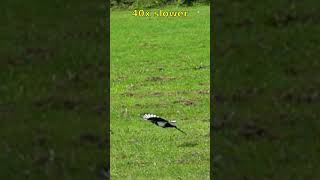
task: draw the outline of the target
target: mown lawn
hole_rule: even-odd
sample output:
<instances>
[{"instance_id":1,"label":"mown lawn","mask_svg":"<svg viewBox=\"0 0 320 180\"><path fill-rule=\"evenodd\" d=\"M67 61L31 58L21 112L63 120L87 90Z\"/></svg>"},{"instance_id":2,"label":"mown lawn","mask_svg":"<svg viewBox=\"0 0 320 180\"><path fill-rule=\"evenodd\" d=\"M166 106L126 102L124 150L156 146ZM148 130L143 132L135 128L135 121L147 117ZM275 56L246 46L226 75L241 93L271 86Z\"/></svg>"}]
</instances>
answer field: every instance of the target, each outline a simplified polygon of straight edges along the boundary
<instances>
[{"instance_id":1,"label":"mown lawn","mask_svg":"<svg viewBox=\"0 0 320 180\"><path fill-rule=\"evenodd\" d=\"M251 180L262 179L319 179L320 175L319 170L320 143L319 134L320 130L319 103L320 78L319 74L320 64L319 58L320 42L319 29L319 15L320 10L315 1L309 0L301 2L295 1L266 1L262 2L250 1L227 1L215 2L215 32L216 46L214 50L215 56L215 71L213 79L214 83L215 107L214 112L215 116L214 123L214 179L247 179Z\"/></svg>"},{"instance_id":2,"label":"mown lawn","mask_svg":"<svg viewBox=\"0 0 320 180\"><path fill-rule=\"evenodd\" d=\"M111 12L111 120L111 169L111 179L209 179L210 149L209 127L210 123L209 95L210 79L210 43L210 15L209 6L198 6L190 8L162 7L166 10L177 10L181 9L189 11L189 16L180 18L142 17L133 17L130 10L115 10ZM185 131L187 136L174 129L163 129L143 120L139 115L145 112L154 113L168 119L176 119L178 127Z\"/></svg>"}]
</instances>

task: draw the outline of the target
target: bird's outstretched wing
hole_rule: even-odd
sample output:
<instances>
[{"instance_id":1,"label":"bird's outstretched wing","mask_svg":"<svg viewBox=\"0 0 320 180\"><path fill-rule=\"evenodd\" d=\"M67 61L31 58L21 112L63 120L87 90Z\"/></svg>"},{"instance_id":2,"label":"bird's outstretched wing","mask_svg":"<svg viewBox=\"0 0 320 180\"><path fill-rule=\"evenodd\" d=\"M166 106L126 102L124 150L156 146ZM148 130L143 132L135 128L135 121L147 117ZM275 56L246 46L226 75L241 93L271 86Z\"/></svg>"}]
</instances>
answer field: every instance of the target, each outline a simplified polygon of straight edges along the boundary
<instances>
[{"instance_id":1,"label":"bird's outstretched wing","mask_svg":"<svg viewBox=\"0 0 320 180\"><path fill-rule=\"evenodd\" d=\"M148 113L145 113L141 114L141 115L144 120L147 120L159 126L164 128L173 127L180 131L181 132L185 134L186 134L185 132L180 129L176 127L176 121L170 121L170 122L154 114Z\"/></svg>"},{"instance_id":2,"label":"bird's outstretched wing","mask_svg":"<svg viewBox=\"0 0 320 180\"><path fill-rule=\"evenodd\" d=\"M142 118L145 120L149 121L161 127L163 127L169 122L164 119L154 114L146 113L144 114L142 114Z\"/></svg>"},{"instance_id":3,"label":"bird's outstretched wing","mask_svg":"<svg viewBox=\"0 0 320 180\"><path fill-rule=\"evenodd\" d=\"M160 117L154 114L148 113L143 113L142 116L142 118L146 120L150 120L150 118L160 118Z\"/></svg>"},{"instance_id":4,"label":"bird's outstretched wing","mask_svg":"<svg viewBox=\"0 0 320 180\"><path fill-rule=\"evenodd\" d=\"M166 121L166 120L154 114L146 113L142 115L142 117L144 120L153 121Z\"/></svg>"}]
</instances>

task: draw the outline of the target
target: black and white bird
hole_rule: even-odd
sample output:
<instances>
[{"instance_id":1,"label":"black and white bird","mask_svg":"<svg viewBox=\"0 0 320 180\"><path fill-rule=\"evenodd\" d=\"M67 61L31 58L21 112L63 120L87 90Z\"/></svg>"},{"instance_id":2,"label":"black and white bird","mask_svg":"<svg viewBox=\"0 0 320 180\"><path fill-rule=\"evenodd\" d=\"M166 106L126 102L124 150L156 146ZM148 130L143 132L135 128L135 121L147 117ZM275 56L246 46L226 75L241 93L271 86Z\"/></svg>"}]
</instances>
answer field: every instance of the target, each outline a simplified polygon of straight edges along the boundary
<instances>
[{"instance_id":1,"label":"black and white bird","mask_svg":"<svg viewBox=\"0 0 320 180\"><path fill-rule=\"evenodd\" d=\"M185 134L186 134L186 133L177 127L176 126L176 121L170 121L170 122L154 114L147 113L143 113L145 114L142 114L142 118L145 120L149 121L163 128L175 128L181 132Z\"/></svg>"}]
</instances>

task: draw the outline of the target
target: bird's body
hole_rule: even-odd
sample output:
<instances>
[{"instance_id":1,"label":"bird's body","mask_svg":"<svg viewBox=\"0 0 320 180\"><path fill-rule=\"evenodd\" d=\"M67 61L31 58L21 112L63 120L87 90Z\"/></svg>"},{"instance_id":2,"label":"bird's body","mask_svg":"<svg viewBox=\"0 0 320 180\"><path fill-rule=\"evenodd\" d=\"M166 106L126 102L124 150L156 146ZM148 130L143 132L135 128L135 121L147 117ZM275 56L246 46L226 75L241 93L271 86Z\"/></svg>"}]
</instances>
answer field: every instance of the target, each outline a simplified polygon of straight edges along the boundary
<instances>
[{"instance_id":1,"label":"bird's body","mask_svg":"<svg viewBox=\"0 0 320 180\"><path fill-rule=\"evenodd\" d=\"M170 122L154 114L147 113L143 113L145 114L142 114L142 118L145 120L147 120L160 127L165 128L175 128L185 134L186 134L185 132L176 127L175 123L177 122L175 121L170 121Z\"/></svg>"}]
</instances>

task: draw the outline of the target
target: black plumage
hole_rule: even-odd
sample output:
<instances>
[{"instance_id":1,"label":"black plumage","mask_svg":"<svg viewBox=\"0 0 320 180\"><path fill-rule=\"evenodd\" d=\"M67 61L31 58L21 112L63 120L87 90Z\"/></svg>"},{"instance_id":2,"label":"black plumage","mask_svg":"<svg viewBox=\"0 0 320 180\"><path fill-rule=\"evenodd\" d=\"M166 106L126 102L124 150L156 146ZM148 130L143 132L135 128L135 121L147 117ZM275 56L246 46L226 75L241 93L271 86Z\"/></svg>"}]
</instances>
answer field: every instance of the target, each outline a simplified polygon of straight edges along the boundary
<instances>
[{"instance_id":1,"label":"black plumage","mask_svg":"<svg viewBox=\"0 0 320 180\"><path fill-rule=\"evenodd\" d=\"M143 113L145 114L142 114L142 118L145 120L152 122L154 124L163 128L174 128L185 134L186 134L185 132L178 128L175 124L177 122L173 121L170 121L170 122L154 114L147 113Z\"/></svg>"}]
</instances>

